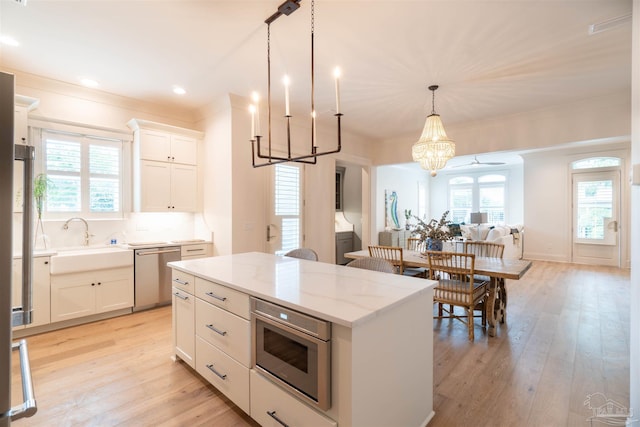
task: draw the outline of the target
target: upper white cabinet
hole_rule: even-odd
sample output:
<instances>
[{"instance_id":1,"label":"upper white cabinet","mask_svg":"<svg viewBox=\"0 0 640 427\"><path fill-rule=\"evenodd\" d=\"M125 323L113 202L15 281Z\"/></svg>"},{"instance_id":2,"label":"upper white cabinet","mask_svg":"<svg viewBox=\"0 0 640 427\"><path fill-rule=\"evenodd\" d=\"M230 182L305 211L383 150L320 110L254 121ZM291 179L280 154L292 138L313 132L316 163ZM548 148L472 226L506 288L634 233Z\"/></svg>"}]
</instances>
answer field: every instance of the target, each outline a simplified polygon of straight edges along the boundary
<instances>
[{"instance_id":1,"label":"upper white cabinet","mask_svg":"<svg viewBox=\"0 0 640 427\"><path fill-rule=\"evenodd\" d=\"M196 212L198 204L198 172L197 168L198 150L198 141L203 138L203 134L198 131L137 119L133 119L128 122L128 126L134 130L133 165L134 179L134 210L141 212Z\"/></svg>"},{"instance_id":2,"label":"upper white cabinet","mask_svg":"<svg viewBox=\"0 0 640 427\"><path fill-rule=\"evenodd\" d=\"M38 107L39 103L38 99L20 95L15 95L14 100L15 105L14 114L14 144L28 144L28 112Z\"/></svg>"},{"instance_id":3,"label":"upper white cabinet","mask_svg":"<svg viewBox=\"0 0 640 427\"><path fill-rule=\"evenodd\" d=\"M187 136L152 130L140 129L140 159L195 165L197 164L197 138Z\"/></svg>"}]
</instances>

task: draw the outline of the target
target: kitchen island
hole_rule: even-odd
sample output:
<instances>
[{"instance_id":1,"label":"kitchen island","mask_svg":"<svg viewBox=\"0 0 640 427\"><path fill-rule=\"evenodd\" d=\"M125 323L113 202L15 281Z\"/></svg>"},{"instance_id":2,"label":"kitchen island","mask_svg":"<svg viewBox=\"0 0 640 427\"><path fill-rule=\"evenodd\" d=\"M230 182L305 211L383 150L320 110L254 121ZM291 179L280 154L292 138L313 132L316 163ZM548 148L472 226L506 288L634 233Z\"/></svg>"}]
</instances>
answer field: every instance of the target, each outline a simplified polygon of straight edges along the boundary
<instances>
[{"instance_id":1,"label":"kitchen island","mask_svg":"<svg viewBox=\"0 0 640 427\"><path fill-rule=\"evenodd\" d=\"M432 281L255 252L186 261L172 262L174 285L174 339L175 355L189 364L246 412L263 425L275 423L273 413L289 425L385 426L425 426L433 416L433 360ZM249 297L259 298L311 316L331 322L331 407L325 411L314 408L268 380L254 369L251 363L252 344L249 305Z\"/></svg>"}]
</instances>

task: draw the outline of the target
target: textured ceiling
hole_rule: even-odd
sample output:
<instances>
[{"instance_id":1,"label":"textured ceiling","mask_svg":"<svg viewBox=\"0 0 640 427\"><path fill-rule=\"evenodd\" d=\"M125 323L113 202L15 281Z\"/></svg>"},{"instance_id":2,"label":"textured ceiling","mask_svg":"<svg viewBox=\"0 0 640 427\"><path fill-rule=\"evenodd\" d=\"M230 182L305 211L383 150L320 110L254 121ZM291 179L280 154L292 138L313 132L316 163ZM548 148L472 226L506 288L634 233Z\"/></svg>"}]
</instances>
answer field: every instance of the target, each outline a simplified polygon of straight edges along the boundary
<instances>
[{"instance_id":1,"label":"textured ceiling","mask_svg":"<svg viewBox=\"0 0 640 427\"><path fill-rule=\"evenodd\" d=\"M341 94L344 128L375 140L420 133L426 115L431 111L430 84L441 85L436 94L436 109L445 125L531 110L631 89L631 21L597 35L588 35L588 25L632 12L631 0L469 1L413 1L315 0L316 69L316 107L320 114L331 115L334 108L333 66L342 67ZM100 90L151 102L195 109L205 105L224 93L248 95L255 89L266 95L266 26L263 22L283 0L202 0L146 1L92 0L81 1L29 0L25 8L10 0L0 0L0 34L12 36L21 43L18 47L0 46L0 66L76 84L79 77L88 76L100 82ZM286 71L291 77L292 114L297 117L309 114L309 61L310 1L302 0L301 9L272 23L271 42L274 102L282 103L284 97L280 79ZM185 86L188 94L179 97L170 92L173 85Z\"/></svg>"}]
</instances>

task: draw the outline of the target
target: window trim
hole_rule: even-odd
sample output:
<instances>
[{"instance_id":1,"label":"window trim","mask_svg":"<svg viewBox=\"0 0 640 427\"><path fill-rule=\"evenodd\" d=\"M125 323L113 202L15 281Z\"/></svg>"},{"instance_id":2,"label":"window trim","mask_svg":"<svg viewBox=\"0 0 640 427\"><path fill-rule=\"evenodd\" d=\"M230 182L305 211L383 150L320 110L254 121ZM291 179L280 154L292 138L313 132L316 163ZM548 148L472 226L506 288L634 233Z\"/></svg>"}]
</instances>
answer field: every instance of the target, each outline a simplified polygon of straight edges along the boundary
<instances>
[{"instance_id":1,"label":"window trim","mask_svg":"<svg viewBox=\"0 0 640 427\"><path fill-rule=\"evenodd\" d=\"M509 171L488 171L467 172L456 174L447 175L447 205L449 210L453 210L451 203L452 203L451 194L452 188L471 188L472 196L472 204L470 212L483 212L480 208L480 188L496 187L502 185L504 189L503 205L504 219L503 224L508 223L509 213L509 206L508 202L509 194ZM504 177L504 181L479 182L480 178L488 175L496 175ZM451 181L457 178L470 178L474 181L470 183L451 184ZM468 222L467 216L464 222Z\"/></svg>"},{"instance_id":2,"label":"window trim","mask_svg":"<svg viewBox=\"0 0 640 427\"><path fill-rule=\"evenodd\" d=\"M131 195L132 173L131 164L133 139L131 133L119 130L80 124L64 121L50 120L37 117L29 121L30 140L36 148L36 158L34 174L44 173L46 169L45 164L45 156L43 155L44 141L43 133L47 132L68 135L76 138L80 137L86 139L82 143L88 146L87 141L111 141L120 145L120 172L119 176L120 194L120 208L118 212L88 212L88 200L85 208L84 200L81 212L43 212L43 221L65 219L71 216L81 216L87 219L100 220L122 220L126 214L131 212ZM81 180L89 176L88 170L84 170L84 163L81 172ZM83 192L87 197L89 190L87 185L86 192L83 184Z\"/></svg>"}]
</instances>

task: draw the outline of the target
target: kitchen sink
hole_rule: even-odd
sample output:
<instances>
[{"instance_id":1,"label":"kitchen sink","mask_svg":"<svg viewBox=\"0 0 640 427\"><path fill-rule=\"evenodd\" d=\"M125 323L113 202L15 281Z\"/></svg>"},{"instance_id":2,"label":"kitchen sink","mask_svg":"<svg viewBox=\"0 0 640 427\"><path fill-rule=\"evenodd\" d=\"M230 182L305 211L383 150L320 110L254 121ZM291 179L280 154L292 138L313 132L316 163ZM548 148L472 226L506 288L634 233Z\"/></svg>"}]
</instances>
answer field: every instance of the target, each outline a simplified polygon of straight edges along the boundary
<instances>
[{"instance_id":1,"label":"kitchen sink","mask_svg":"<svg viewBox=\"0 0 640 427\"><path fill-rule=\"evenodd\" d=\"M110 246L104 246L102 247L88 247L80 249L65 250L61 250L51 257L50 273L53 275L58 274L66 274L87 271L133 266L133 250Z\"/></svg>"}]
</instances>

